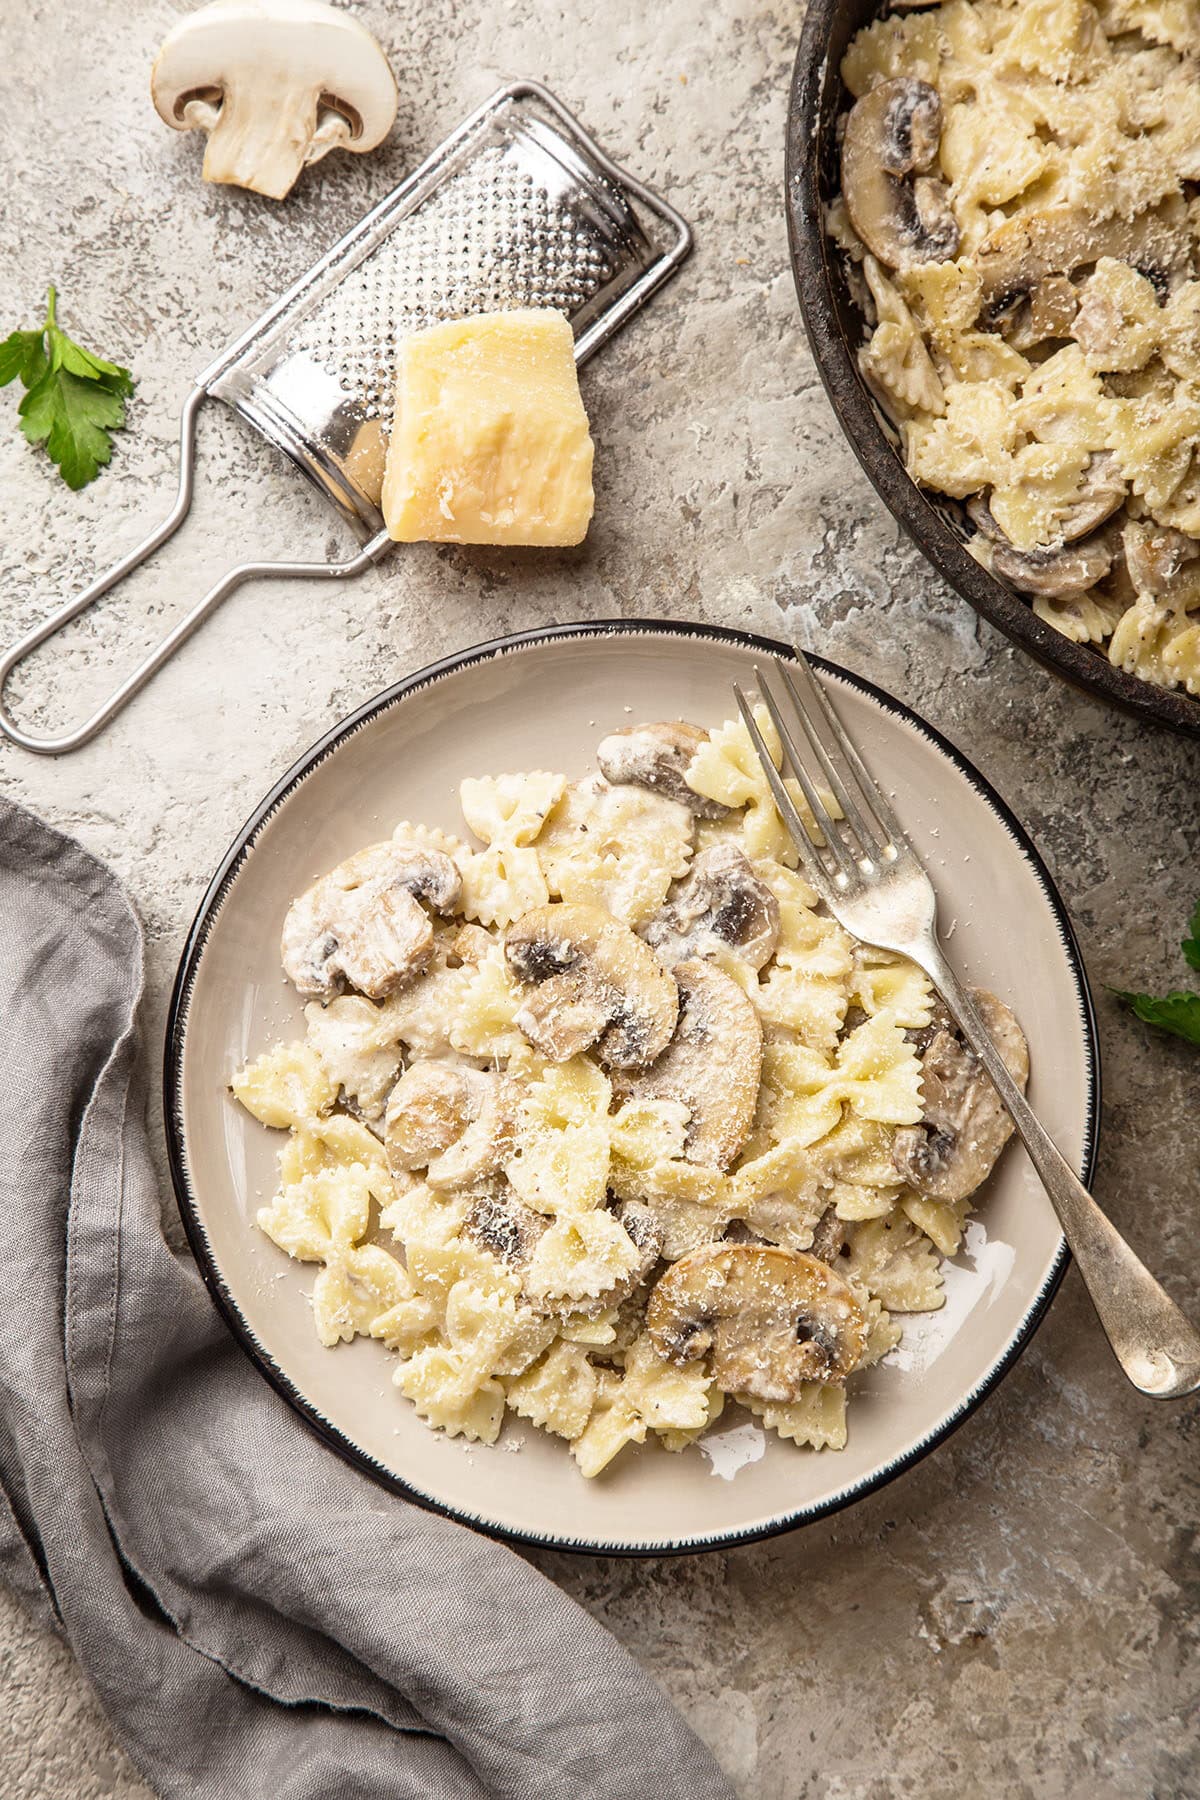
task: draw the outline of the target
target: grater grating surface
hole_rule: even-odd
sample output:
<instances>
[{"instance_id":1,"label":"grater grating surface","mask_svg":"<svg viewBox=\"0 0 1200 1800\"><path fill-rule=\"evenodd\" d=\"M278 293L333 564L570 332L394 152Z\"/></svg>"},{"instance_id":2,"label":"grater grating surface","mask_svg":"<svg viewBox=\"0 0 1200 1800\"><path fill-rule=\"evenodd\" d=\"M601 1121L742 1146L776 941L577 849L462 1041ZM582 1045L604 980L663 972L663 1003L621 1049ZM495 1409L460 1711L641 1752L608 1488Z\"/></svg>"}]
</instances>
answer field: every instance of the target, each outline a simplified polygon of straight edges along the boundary
<instances>
[{"instance_id":1,"label":"grater grating surface","mask_svg":"<svg viewBox=\"0 0 1200 1800\"><path fill-rule=\"evenodd\" d=\"M578 361L584 360L672 269L687 249L687 229L668 208L615 169L552 96L535 84L524 83L495 94L416 173L361 222L199 381L206 391L228 402L290 456L364 535L376 534L398 343L414 329L472 313L526 306L557 308L573 323ZM650 229L644 228L630 200L636 194Z\"/></svg>"},{"instance_id":2,"label":"grater grating surface","mask_svg":"<svg viewBox=\"0 0 1200 1800\"><path fill-rule=\"evenodd\" d=\"M521 82L495 93L406 180L373 209L199 377L181 412L179 484L173 508L132 550L0 654L0 734L36 755L62 755L94 739L227 596L249 579L340 581L356 577L394 548L379 511L398 343L409 332L450 317L528 305L561 309L571 321L579 364L606 342L679 266L691 249L691 229L673 208L610 162L568 111L539 83ZM138 568L173 536L188 515L194 488L196 418L209 395L224 400L288 455L366 540L360 552L340 562L247 560L226 571L88 718L56 736L39 736L20 727L4 701L6 682L26 657Z\"/></svg>"}]
</instances>

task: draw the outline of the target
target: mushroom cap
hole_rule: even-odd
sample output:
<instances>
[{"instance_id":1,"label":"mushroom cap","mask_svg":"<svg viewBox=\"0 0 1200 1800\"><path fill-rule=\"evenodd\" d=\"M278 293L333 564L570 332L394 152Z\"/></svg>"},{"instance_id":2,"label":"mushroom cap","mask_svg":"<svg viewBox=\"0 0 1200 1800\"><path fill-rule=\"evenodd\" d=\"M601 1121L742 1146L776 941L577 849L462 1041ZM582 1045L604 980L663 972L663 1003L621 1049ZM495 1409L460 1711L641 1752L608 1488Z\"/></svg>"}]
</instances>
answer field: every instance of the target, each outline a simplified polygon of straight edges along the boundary
<instances>
[{"instance_id":1,"label":"mushroom cap","mask_svg":"<svg viewBox=\"0 0 1200 1800\"><path fill-rule=\"evenodd\" d=\"M735 1160L751 1132L758 1100L762 1057L762 1027L756 1008L736 982L711 963L696 958L677 965L673 971L679 997L678 1023L671 1041L658 1059L624 1086L630 1097L672 1099L684 1103L691 1111L683 1148L686 1161L724 1169Z\"/></svg>"},{"instance_id":2,"label":"mushroom cap","mask_svg":"<svg viewBox=\"0 0 1200 1800\"><path fill-rule=\"evenodd\" d=\"M780 913L777 899L769 887L759 879L743 852L735 844L717 844L697 855L686 878L676 886L669 903L645 931L646 938L669 963L731 947L756 971L762 967L775 951L779 939Z\"/></svg>"},{"instance_id":3,"label":"mushroom cap","mask_svg":"<svg viewBox=\"0 0 1200 1800\"><path fill-rule=\"evenodd\" d=\"M675 982L651 949L633 931L602 908L584 904L551 903L528 911L510 926L505 939L506 960L518 979L545 986L518 1013L516 1023L535 1048L554 1061L563 1061L594 1044L600 1061L615 1068L636 1068L653 1061L668 1045L678 1017L679 999Z\"/></svg>"},{"instance_id":4,"label":"mushroom cap","mask_svg":"<svg viewBox=\"0 0 1200 1800\"><path fill-rule=\"evenodd\" d=\"M928 173L935 167L940 140L943 107L937 91L927 83L905 75L879 83L856 102L847 119L841 159L842 193L854 230L878 260L890 268L954 258L959 246L959 228L950 210L945 183Z\"/></svg>"},{"instance_id":5,"label":"mushroom cap","mask_svg":"<svg viewBox=\"0 0 1200 1800\"><path fill-rule=\"evenodd\" d=\"M382 998L423 967L433 946L432 925L415 896L425 898L441 912L450 911L458 899L462 881L453 863L441 852L401 841L387 841L360 850L316 882L292 903L285 920L281 941L281 959L285 973L304 997L329 999L346 984L372 998Z\"/></svg>"},{"instance_id":6,"label":"mushroom cap","mask_svg":"<svg viewBox=\"0 0 1200 1800\"><path fill-rule=\"evenodd\" d=\"M682 1365L709 1355L712 1378L724 1392L786 1404L799 1398L805 1383L841 1381L861 1362L867 1344L864 1312L851 1287L827 1264L807 1254L771 1245L725 1243L691 1252L670 1267L653 1288L647 1311L647 1329L660 1356Z\"/></svg>"},{"instance_id":7,"label":"mushroom cap","mask_svg":"<svg viewBox=\"0 0 1200 1800\"><path fill-rule=\"evenodd\" d=\"M727 816L731 808L697 793L686 782L686 772L697 751L709 740L709 731L682 720L642 724L606 736L597 747L597 760L602 773L612 785L638 785L685 805L697 818L716 819Z\"/></svg>"},{"instance_id":8,"label":"mushroom cap","mask_svg":"<svg viewBox=\"0 0 1200 1800\"><path fill-rule=\"evenodd\" d=\"M1015 1127L975 1054L957 1032L948 1014L942 1008L928 1031L922 1057L922 1123L896 1130L892 1152L894 1165L904 1180L924 1197L943 1203L957 1203L975 1192L988 1175ZM1012 1011L987 990L975 989L971 992L989 1034L1014 1080L1024 1090L1029 1072L1028 1045Z\"/></svg>"},{"instance_id":9,"label":"mushroom cap","mask_svg":"<svg viewBox=\"0 0 1200 1800\"><path fill-rule=\"evenodd\" d=\"M502 1074L432 1059L414 1063L393 1087L385 1115L385 1147L389 1166L397 1172L425 1168L428 1186L455 1193L495 1174L511 1152L513 1127L512 1084Z\"/></svg>"}]
</instances>

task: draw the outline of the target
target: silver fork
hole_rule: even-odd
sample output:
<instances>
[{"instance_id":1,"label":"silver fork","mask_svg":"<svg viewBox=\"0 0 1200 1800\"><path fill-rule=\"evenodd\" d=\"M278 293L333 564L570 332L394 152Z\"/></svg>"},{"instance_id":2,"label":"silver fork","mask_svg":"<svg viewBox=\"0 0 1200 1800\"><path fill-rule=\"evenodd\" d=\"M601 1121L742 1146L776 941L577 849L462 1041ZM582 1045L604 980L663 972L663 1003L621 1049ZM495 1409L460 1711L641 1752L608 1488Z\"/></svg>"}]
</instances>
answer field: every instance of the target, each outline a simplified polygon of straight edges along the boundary
<instances>
[{"instance_id":1,"label":"silver fork","mask_svg":"<svg viewBox=\"0 0 1200 1800\"><path fill-rule=\"evenodd\" d=\"M781 815L795 843L808 878L829 912L848 932L865 943L909 957L927 973L996 1088L1047 1191L1114 1354L1132 1385L1151 1398L1177 1398L1200 1389L1200 1334L1142 1263L1075 1175L1036 1116L999 1055L970 996L947 961L937 937L935 890L893 811L845 731L803 652L796 646L797 680L779 658L774 662L816 764L844 815L839 827L808 770L793 733L760 669L755 668L759 689L780 738L785 766L797 779L825 843L821 848L812 840L768 750L742 689L734 683L735 697Z\"/></svg>"}]
</instances>

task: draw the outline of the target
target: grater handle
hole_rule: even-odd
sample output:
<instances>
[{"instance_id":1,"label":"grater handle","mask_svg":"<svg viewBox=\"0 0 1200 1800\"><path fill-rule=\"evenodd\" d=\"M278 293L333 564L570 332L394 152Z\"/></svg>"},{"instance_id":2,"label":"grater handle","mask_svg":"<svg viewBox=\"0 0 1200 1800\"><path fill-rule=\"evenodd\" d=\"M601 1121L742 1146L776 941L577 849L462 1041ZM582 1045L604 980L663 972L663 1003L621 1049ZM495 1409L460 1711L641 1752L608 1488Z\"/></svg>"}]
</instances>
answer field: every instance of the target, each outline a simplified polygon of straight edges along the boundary
<instances>
[{"instance_id":1,"label":"grater handle","mask_svg":"<svg viewBox=\"0 0 1200 1800\"><path fill-rule=\"evenodd\" d=\"M197 386L186 401L181 414L179 489L169 516L134 549L0 656L0 733L34 755L61 755L87 744L120 711L227 596L249 579L345 579L363 572L385 553L392 541L385 531L375 535L358 555L343 563L283 562L249 562L238 565L222 576L99 708L76 729L57 736L34 737L17 726L2 699L10 675L31 652L91 606L141 564L175 533L190 509L193 491L196 416L208 394Z\"/></svg>"}]
</instances>

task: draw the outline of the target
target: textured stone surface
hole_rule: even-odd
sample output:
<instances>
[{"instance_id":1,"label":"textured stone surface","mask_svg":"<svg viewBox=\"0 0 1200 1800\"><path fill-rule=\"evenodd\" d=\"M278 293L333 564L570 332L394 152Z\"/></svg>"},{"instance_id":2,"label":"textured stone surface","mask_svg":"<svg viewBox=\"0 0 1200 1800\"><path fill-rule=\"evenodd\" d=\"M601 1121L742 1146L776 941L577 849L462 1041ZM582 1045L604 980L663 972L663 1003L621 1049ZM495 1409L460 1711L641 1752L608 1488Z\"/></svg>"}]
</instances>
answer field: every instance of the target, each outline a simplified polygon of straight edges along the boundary
<instances>
[{"instance_id":1,"label":"textured stone surface","mask_svg":"<svg viewBox=\"0 0 1200 1800\"><path fill-rule=\"evenodd\" d=\"M46 279L59 280L64 321L100 350L136 366L140 390L110 471L77 497L17 437L12 393L0 395L0 628L6 641L142 531L169 491L177 409L196 371L503 76L538 74L576 105L615 153L669 192L696 225L698 251L679 281L586 372L585 389L598 446L596 525L584 550L564 556L415 549L349 587L245 589L95 746L54 763L0 748L5 791L83 837L132 887L151 935L151 1045L183 934L210 870L261 791L316 735L398 674L471 641L553 620L651 613L799 633L916 706L973 755L1030 827L1071 905L1097 993L1107 1081L1099 1196L1180 1297L1196 1294L1197 1052L1148 1034L1117 1011L1102 984L1179 981L1178 929L1197 893L1200 748L1102 712L1017 655L942 586L876 503L832 420L804 346L786 262L780 195L785 90L800 10L753 0L574 0L393 0L355 7L391 50L404 92L396 135L381 155L323 163L284 206L199 184L199 145L160 126L146 97L149 60L179 8L158 0L33 0L0 22L4 327L34 320ZM727 1556L639 1563L547 1557L540 1561L643 1658L754 1800L884 1800L969 1793L1179 1800L1197 1794L1197 1408L1140 1402L1106 1356L1079 1280L1072 1272L1028 1355L978 1414L932 1458L840 1518ZM212 485L190 534L162 564L81 623L12 687L23 717L49 729L97 697L234 550L325 556L347 540L296 476L228 419L201 434ZM0 1792L16 1797L144 1796L67 1652L0 1597Z\"/></svg>"}]
</instances>

